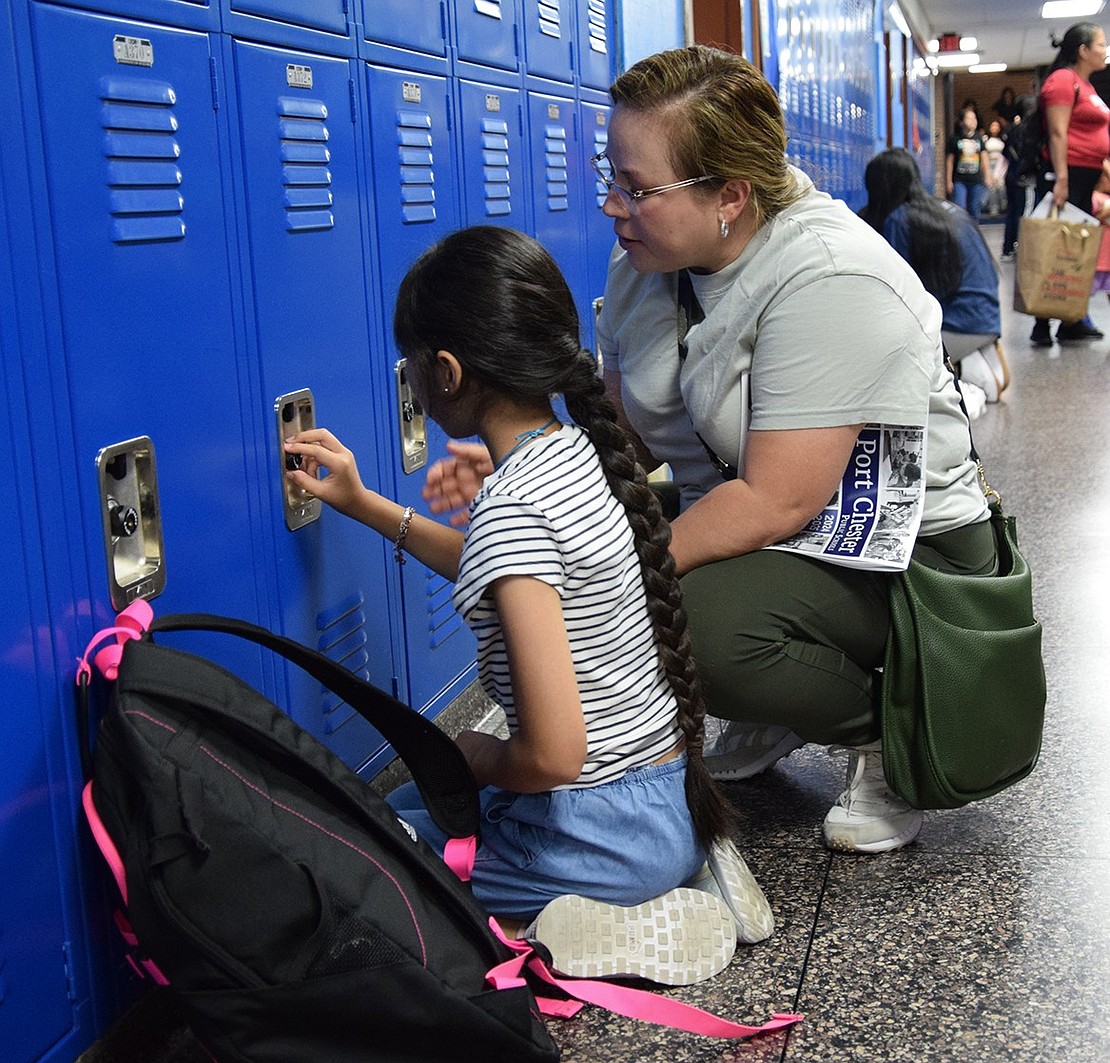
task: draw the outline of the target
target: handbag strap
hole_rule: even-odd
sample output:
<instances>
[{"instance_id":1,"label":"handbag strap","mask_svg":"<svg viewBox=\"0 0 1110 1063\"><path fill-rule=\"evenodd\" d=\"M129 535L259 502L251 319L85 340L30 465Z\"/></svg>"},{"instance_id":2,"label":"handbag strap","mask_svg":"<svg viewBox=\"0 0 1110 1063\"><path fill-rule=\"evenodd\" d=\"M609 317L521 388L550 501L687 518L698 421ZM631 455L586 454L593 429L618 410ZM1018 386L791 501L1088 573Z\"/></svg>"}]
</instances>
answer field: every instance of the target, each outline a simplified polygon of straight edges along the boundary
<instances>
[{"instance_id":1,"label":"handbag strap","mask_svg":"<svg viewBox=\"0 0 1110 1063\"><path fill-rule=\"evenodd\" d=\"M680 363L684 363L688 353L686 339L689 329L704 320L705 314L697 298L687 269L680 269L677 273L677 301L676 326L678 355ZM711 461L724 481L734 480L738 478L738 469L718 456L695 429L695 434Z\"/></svg>"},{"instance_id":2,"label":"handbag strap","mask_svg":"<svg viewBox=\"0 0 1110 1063\"><path fill-rule=\"evenodd\" d=\"M942 340L942 346L944 363L951 375L958 397L961 409L967 422L969 438L969 455L976 464L980 486L986 498L993 504L1001 505L1002 501L1001 496L997 490L991 486L987 480L984 466L975 446L971 425L971 418L966 405L955 366Z\"/></svg>"}]
</instances>

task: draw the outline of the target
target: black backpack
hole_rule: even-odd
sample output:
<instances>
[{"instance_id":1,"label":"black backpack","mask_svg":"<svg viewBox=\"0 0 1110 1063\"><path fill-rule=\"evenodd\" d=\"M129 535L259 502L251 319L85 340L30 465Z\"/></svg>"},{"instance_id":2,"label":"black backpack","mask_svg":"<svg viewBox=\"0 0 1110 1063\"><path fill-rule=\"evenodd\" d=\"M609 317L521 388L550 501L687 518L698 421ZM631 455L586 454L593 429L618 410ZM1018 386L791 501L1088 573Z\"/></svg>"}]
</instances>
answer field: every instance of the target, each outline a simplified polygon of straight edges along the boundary
<instances>
[{"instance_id":1,"label":"black backpack","mask_svg":"<svg viewBox=\"0 0 1110 1063\"><path fill-rule=\"evenodd\" d=\"M1018 177L1024 177L1044 172L1049 168L1047 152L1047 131L1044 125L1042 112L1039 104L1030 111L1029 117L1009 128L1004 153L1009 165ZM1080 88L1077 80L1074 89L1073 108L1078 104Z\"/></svg>"},{"instance_id":2,"label":"black backpack","mask_svg":"<svg viewBox=\"0 0 1110 1063\"><path fill-rule=\"evenodd\" d=\"M198 1039L219 1063L365 1063L372 1061L551 1063L561 1055L541 1020L533 992L520 978L511 988L493 989L486 974L515 955L490 929L488 917L444 861L403 826L387 804L348 767L261 694L214 663L117 628L117 643L97 655L98 666L121 657L111 703L99 725L84 803L88 820L120 888L125 907L121 929L141 950L132 961L173 992ZM300 666L370 720L409 766L435 819L451 838L473 839L478 829L476 784L457 746L432 722L313 650L244 622L200 614L180 614L155 620L149 631L210 630L227 632L266 646ZM91 670L83 665L78 685L86 691Z\"/></svg>"},{"instance_id":3,"label":"black backpack","mask_svg":"<svg viewBox=\"0 0 1110 1063\"><path fill-rule=\"evenodd\" d=\"M1003 154L1007 160L1009 169L1018 177L1025 177L1036 173L1043 163L1042 151L1044 144L1039 107L1031 113L1027 119L1011 127L1007 135L1006 145Z\"/></svg>"}]
</instances>

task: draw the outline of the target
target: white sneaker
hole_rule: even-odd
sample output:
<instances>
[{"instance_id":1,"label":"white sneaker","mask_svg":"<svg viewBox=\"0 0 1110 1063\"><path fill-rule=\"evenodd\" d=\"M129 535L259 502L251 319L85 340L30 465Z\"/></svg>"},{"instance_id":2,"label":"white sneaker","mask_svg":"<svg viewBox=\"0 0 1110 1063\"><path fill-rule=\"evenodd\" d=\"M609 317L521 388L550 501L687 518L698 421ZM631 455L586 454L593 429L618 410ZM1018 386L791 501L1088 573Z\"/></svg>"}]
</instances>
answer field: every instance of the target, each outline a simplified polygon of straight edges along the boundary
<instances>
[{"instance_id":1,"label":"white sneaker","mask_svg":"<svg viewBox=\"0 0 1110 1063\"><path fill-rule=\"evenodd\" d=\"M712 778L719 781L735 781L757 775L804 744L803 740L786 727L771 725L757 725L726 720L715 739L704 748L703 759Z\"/></svg>"},{"instance_id":2,"label":"white sneaker","mask_svg":"<svg viewBox=\"0 0 1110 1063\"><path fill-rule=\"evenodd\" d=\"M881 743L876 742L860 748L833 747L830 752L844 751L850 754L847 775L847 787L825 818L823 829L826 845L831 849L854 852L875 853L897 849L913 841L923 824L923 812L913 808L889 789L883 773Z\"/></svg>"},{"instance_id":3,"label":"white sneaker","mask_svg":"<svg viewBox=\"0 0 1110 1063\"><path fill-rule=\"evenodd\" d=\"M552 968L566 976L585 978L640 977L668 985L686 985L708 979L727 967L735 951L736 933L733 918L723 901L706 892L682 887L629 909L575 895L561 896L547 904L525 935L541 942L552 955Z\"/></svg>"},{"instance_id":4,"label":"white sneaker","mask_svg":"<svg viewBox=\"0 0 1110 1063\"><path fill-rule=\"evenodd\" d=\"M965 391L965 404L966 400L966 390L969 385L974 385L983 391L986 403L990 404L998 401L1000 393L999 382L983 350L976 350L965 356L959 363L960 388Z\"/></svg>"},{"instance_id":5,"label":"white sneaker","mask_svg":"<svg viewBox=\"0 0 1110 1063\"><path fill-rule=\"evenodd\" d=\"M725 839L714 843L708 855L708 860L696 876L684 884L685 887L702 890L722 900L731 912L735 923L737 941L746 944L754 944L769 938L774 930L774 918L772 910L764 894L743 858L730 840Z\"/></svg>"}]
</instances>

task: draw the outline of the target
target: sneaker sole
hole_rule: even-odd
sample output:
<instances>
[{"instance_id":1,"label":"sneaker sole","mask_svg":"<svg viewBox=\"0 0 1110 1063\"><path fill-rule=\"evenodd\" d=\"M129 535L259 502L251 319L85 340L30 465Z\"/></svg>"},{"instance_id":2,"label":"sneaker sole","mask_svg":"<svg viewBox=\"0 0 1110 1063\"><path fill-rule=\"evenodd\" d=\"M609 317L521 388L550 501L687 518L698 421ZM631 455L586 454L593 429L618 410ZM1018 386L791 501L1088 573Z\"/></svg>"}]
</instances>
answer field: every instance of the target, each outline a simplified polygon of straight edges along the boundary
<instances>
[{"instance_id":1,"label":"sneaker sole","mask_svg":"<svg viewBox=\"0 0 1110 1063\"><path fill-rule=\"evenodd\" d=\"M762 890L743 858L730 841L719 841L712 846L707 861L723 900L733 915L738 943L753 944L766 940L773 934L775 925L773 911Z\"/></svg>"},{"instance_id":2,"label":"sneaker sole","mask_svg":"<svg viewBox=\"0 0 1110 1063\"><path fill-rule=\"evenodd\" d=\"M733 754L724 754L719 757L709 756L704 757L704 762L711 777L718 782L737 781L752 777L763 772L774 764L805 744L804 740L792 733L788 733L774 746L758 759L747 763L738 768L730 768L725 765ZM713 766L716 761L721 762L717 767Z\"/></svg>"},{"instance_id":3,"label":"sneaker sole","mask_svg":"<svg viewBox=\"0 0 1110 1063\"><path fill-rule=\"evenodd\" d=\"M560 896L546 906L538 918L532 935L552 953L552 968L566 976L584 978L642 977L665 985L688 985L711 978L729 965L736 946L735 924L724 902L707 893L687 888L680 888L637 906L625 908L574 895Z\"/></svg>"},{"instance_id":4,"label":"sneaker sole","mask_svg":"<svg viewBox=\"0 0 1110 1063\"><path fill-rule=\"evenodd\" d=\"M854 853L873 854L891 851L901 848L913 842L919 834L924 819L919 819L902 832L891 837L870 842L857 842L847 834L837 833L835 827L831 831L826 827L824 833L826 847L834 851Z\"/></svg>"}]
</instances>

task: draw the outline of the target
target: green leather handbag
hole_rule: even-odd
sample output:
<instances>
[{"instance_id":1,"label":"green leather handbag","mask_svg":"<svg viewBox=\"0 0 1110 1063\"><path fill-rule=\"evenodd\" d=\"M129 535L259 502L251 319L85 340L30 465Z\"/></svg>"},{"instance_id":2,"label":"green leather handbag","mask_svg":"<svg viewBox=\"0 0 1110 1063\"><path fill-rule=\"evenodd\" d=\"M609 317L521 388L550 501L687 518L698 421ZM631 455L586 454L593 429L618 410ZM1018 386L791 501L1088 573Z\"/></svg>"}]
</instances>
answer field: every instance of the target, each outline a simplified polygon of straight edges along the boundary
<instances>
[{"instance_id":1,"label":"green leather handbag","mask_svg":"<svg viewBox=\"0 0 1110 1063\"><path fill-rule=\"evenodd\" d=\"M990 519L998 549L998 570L994 576L971 576L935 570L915 561L893 580L890 594L891 624L882 677L881 708L884 773L889 787L918 809L953 808L992 796L1027 776L1037 763L1042 737L1047 685L1041 651L1041 626L1033 614L1031 571L1018 546L1015 518L1004 514L997 492L985 487L992 499Z\"/></svg>"}]
</instances>

